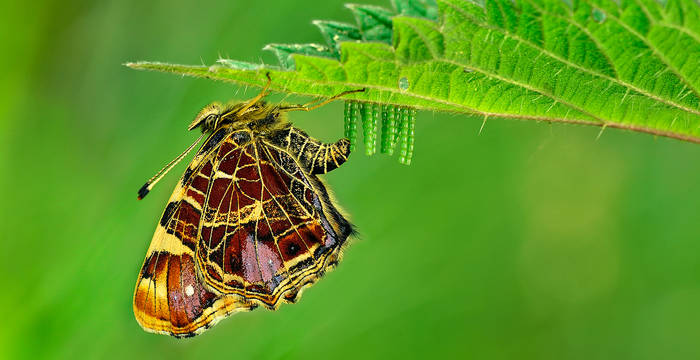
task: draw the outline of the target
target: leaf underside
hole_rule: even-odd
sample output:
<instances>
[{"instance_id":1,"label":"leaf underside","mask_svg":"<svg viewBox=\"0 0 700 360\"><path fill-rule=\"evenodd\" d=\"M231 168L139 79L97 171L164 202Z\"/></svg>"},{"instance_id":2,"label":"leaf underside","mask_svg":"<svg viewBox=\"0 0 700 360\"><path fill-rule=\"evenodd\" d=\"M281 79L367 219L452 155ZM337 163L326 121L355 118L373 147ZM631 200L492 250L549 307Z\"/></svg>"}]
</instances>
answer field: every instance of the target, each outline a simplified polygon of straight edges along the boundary
<instances>
[{"instance_id":1,"label":"leaf underside","mask_svg":"<svg viewBox=\"0 0 700 360\"><path fill-rule=\"evenodd\" d=\"M276 66L221 59L213 66L193 66L148 62L128 63L131 68L154 70L260 86L267 82L265 73L271 73L271 89L280 92L327 98L346 90L365 88L366 92L349 95L348 100L405 106L426 110L458 112L491 117L574 123L635 130L700 143L700 6L696 0L436 0L393 0L394 11L372 6L348 5L357 20L357 25L325 21L316 22L328 45L307 44L297 45L270 44L265 48L275 52L281 62Z\"/></svg>"}]
</instances>

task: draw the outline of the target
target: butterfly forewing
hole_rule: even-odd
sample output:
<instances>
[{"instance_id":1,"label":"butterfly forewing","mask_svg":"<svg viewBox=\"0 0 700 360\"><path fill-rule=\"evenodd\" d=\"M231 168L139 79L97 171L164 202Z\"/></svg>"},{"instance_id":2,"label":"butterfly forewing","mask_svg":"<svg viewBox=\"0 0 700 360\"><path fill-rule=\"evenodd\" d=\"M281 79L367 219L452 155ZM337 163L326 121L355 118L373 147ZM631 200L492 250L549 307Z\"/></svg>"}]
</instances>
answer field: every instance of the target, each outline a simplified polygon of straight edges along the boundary
<instances>
[{"instance_id":1,"label":"butterfly forewing","mask_svg":"<svg viewBox=\"0 0 700 360\"><path fill-rule=\"evenodd\" d=\"M223 295L212 291L199 280L195 264L196 242L201 216L201 208L200 201L206 193L208 180L211 172L211 154L201 152L195 158L173 193L158 225L138 279L134 297L134 312L139 323L146 329L150 331L178 336L189 336L224 317L233 311L249 309L252 305L236 297Z\"/></svg>"}]
</instances>

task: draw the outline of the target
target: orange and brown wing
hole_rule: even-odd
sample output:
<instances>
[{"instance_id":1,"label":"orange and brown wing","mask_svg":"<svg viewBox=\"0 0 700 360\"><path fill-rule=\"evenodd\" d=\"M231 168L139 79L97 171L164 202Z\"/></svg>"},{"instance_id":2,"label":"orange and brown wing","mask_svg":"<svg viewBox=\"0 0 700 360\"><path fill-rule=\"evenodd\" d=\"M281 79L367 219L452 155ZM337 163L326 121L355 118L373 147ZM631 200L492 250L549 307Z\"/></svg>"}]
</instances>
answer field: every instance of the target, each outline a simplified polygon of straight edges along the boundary
<instances>
[{"instance_id":1,"label":"orange and brown wing","mask_svg":"<svg viewBox=\"0 0 700 360\"><path fill-rule=\"evenodd\" d=\"M227 132L224 128L211 135L194 159L170 199L155 233L137 283L134 299L134 312L139 323L146 330L180 337L196 335L233 312L252 309L261 304L273 310L283 301L293 302L304 287L313 283L338 261L342 247L353 231L351 226L335 206L323 184L314 174L328 172L343 163L350 152L346 141L331 145L318 143L299 130L289 127L266 139L255 139L250 131Z\"/></svg>"},{"instance_id":2,"label":"orange and brown wing","mask_svg":"<svg viewBox=\"0 0 700 360\"><path fill-rule=\"evenodd\" d=\"M197 273L195 262L196 242L201 216L201 202L206 194L208 184L212 174L212 161L214 150L223 137L222 134L214 134L208 140L195 158L172 195L158 225L137 281L133 305L135 316L140 325L148 331L176 336L191 336L209 327L232 312L249 309L255 305L242 301L240 297L222 295L208 288L201 280Z\"/></svg>"},{"instance_id":3,"label":"orange and brown wing","mask_svg":"<svg viewBox=\"0 0 700 360\"><path fill-rule=\"evenodd\" d=\"M248 301L274 309L283 301L294 302L301 290L316 281L329 267L338 261L341 248L353 229L334 206L322 182L310 171L314 167L287 146L289 135L295 129L290 127L271 139L251 139L252 134L246 133L234 134L223 143L214 165L213 174L204 204L203 216L197 249L197 265L208 285L222 293L238 295ZM307 137L309 143L316 141Z\"/></svg>"}]
</instances>

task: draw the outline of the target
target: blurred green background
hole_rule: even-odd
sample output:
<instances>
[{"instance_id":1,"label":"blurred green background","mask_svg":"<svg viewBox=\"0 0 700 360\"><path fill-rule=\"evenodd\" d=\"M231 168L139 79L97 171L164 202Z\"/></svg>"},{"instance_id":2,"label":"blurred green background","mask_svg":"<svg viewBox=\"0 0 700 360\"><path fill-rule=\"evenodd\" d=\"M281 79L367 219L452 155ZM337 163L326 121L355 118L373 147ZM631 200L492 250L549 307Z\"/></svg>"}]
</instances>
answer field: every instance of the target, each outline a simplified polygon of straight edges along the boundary
<instances>
[{"instance_id":1,"label":"blurred green background","mask_svg":"<svg viewBox=\"0 0 700 360\"><path fill-rule=\"evenodd\" d=\"M493 119L479 136L480 120L461 115L418 113L414 165L407 167L386 156L365 157L360 149L348 163L326 178L362 234L348 250L340 267L306 292L300 302L273 312L261 309L229 318L199 337L183 340L143 332L133 318L131 303L134 284L158 218L184 166L177 167L143 202L135 201L138 187L197 137L185 129L199 109L211 101L249 98L259 91L205 80L129 70L120 64L135 60L157 60L188 64L213 63L219 55L241 60L275 62L273 55L260 50L266 43L321 42L321 34L309 23L314 19L353 20L340 1L222 1L188 2L123 0L118 2L64 1L4 2L0 6L3 74L0 85L0 221L3 231L1 250L0 357L5 358L274 358L374 358L378 357L512 359L700 359L700 174L698 145L611 129L595 140L600 129ZM342 102L308 113L293 113L294 123L324 141L342 136ZM388 0L362 1L389 7Z\"/></svg>"}]
</instances>

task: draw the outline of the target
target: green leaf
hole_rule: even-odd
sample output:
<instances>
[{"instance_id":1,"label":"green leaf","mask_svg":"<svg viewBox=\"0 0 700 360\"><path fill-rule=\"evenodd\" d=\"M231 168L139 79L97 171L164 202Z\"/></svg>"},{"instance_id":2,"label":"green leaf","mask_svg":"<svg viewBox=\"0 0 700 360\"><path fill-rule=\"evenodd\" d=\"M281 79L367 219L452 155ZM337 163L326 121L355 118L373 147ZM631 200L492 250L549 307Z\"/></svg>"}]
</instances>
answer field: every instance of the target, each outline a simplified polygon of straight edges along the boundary
<instances>
[{"instance_id":1,"label":"green leaf","mask_svg":"<svg viewBox=\"0 0 700 360\"><path fill-rule=\"evenodd\" d=\"M269 50L275 52L279 60L281 66L287 69L294 69L294 65L293 54L301 54L309 56L314 56L334 58L336 55L333 50L325 46L317 44L269 44L264 47L264 50Z\"/></svg>"},{"instance_id":2,"label":"green leaf","mask_svg":"<svg viewBox=\"0 0 700 360\"><path fill-rule=\"evenodd\" d=\"M358 28L352 25L338 22L317 20L312 23L319 28L326 41L337 54L340 53L340 46L343 42L361 40L362 38L360 31Z\"/></svg>"},{"instance_id":3,"label":"green leaf","mask_svg":"<svg viewBox=\"0 0 700 360\"><path fill-rule=\"evenodd\" d=\"M367 41L377 41L391 44L392 35L391 24L391 19L394 14L390 11L380 7L372 6L367 6L352 4L345 5L352 11L358 24L360 33L362 34L362 40Z\"/></svg>"},{"instance_id":4,"label":"green leaf","mask_svg":"<svg viewBox=\"0 0 700 360\"><path fill-rule=\"evenodd\" d=\"M347 96L350 100L431 110L478 114L486 118L513 118L582 124L635 130L700 143L700 7L695 0L669 0L663 4L654 0L482 0L437 0L393 0L394 12L374 6L349 5L359 26L327 21L316 22L329 45L268 45L278 55L281 67L224 60L213 66L189 66L147 62L129 63L129 67L162 71L258 86L264 86L268 71L272 78L271 88L276 91L320 97L330 97L343 91L364 88L368 91Z\"/></svg>"}]
</instances>

